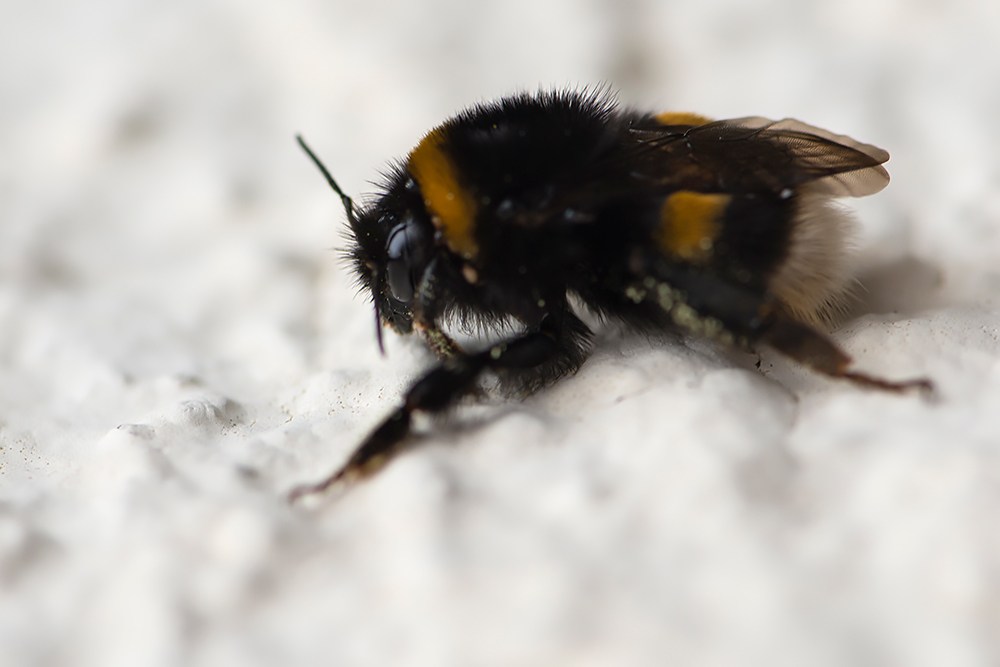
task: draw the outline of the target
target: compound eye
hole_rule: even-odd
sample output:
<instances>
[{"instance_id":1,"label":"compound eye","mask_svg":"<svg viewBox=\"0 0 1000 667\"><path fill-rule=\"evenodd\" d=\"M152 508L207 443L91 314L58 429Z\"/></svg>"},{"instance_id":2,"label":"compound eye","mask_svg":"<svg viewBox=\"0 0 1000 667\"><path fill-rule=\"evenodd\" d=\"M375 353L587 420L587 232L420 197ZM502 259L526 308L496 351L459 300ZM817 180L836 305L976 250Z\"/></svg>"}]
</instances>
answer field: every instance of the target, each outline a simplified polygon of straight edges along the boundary
<instances>
[{"instance_id":1,"label":"compound eye","mask_svg":"<svg viewBox=\"0 0 1000 667\"><path fill-rule=\"evenodd\" d=\"M387 245L387 277L390 290L393 296L400 302L409 303L413 299L417 280L418 262L421 255L421 246L425 235L419 226L412 217L407 217L404 221L395 227L390 233Z\"/></svg>"}]
</instances>

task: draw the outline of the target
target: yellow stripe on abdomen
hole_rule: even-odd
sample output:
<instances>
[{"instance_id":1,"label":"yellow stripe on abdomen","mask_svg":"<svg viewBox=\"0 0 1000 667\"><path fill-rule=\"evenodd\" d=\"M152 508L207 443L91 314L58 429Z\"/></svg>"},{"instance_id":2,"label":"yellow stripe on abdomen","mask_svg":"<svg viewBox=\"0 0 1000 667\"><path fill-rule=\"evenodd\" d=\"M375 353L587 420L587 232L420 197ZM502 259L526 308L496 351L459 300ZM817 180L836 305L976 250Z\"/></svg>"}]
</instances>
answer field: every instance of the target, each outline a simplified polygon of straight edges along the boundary
<instances>
[{"instance_id":1,"label":"yellow stripe on abdomen","mask_svg":"<svg viewBox=\"0 0 1000 667\"><path fill-rule=\"evenodd\" d=\"M686 112L664 112L654 116L658 123L665 126L684 125L699 126L712 122L712 120L698 114Z\"/></svg>"},{"instance_id":2,"label":"yellow stripe on abdomen","mask_svg":"<svg viewBox=\"0 0 1000 667\"><path fill-rule=\"evenodd\" d=\"M457 168L443 149L444 137L442 129L438 128L427 135L411 153L408 160L407 169L420 187L425 203L434 225L442 234L449 249L467 259L475 257L479 248L474 237L474 227L476 208L474 199L459 183Z\"/></svg>"},{"instance_id":3,"label":"yellow stripe on abdomen","mask_svg":"<svg viewBox=\"0 0 1000 667\"><path fill-rule=\"evenodd\" d=\"M660 248L666 255L686 261L696 263L706 261L711 255L714 243L722 231L721 221L724 212L731 200L731 196L723 194L707 194L690 191L678 191L667 197L660 208L660 226L657 239Z\"/></svg>"}]
</instances>

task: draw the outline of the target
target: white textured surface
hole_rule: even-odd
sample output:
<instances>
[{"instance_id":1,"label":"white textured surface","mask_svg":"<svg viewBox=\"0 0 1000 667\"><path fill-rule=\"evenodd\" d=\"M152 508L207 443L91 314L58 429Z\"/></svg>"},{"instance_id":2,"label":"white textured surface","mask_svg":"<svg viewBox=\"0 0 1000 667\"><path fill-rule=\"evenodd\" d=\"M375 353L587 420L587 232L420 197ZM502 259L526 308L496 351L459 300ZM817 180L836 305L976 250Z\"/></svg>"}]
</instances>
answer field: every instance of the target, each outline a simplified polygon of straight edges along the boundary
<instances>
[{"instance_id":1,"label":"white textured surface","mask_svg":"<svg viewBox=\"0 0 1000 667\"><path fill-rule=\"evenodd\" d=\"M0 37L0 663L6 665L559 665L974 666L1000 661L1000 268L1000 5L994 1L696 2L421 2L76 2L44 0L4 6ZM883 194L860 203L859 272L869 290L853 318L835 335L865 369L895 377L929 374L941 385L940 402L880 395L815 378L775 356L730 355L700 341L650 341L608 332L580 374L523 403L470 407L353 494L310 510L287 507L283 492L337 466L428 361L415 347L390 338L388 359L377 356L369 310L328 248L342 245L340 205L292 141L302 131L349 192L361 192L387 159L405 154L422 133L463 105L521 88L602 82L618 86L626 103L724 116L791 116L889 149L893 182Z\"/></svg>"}]
</instances>

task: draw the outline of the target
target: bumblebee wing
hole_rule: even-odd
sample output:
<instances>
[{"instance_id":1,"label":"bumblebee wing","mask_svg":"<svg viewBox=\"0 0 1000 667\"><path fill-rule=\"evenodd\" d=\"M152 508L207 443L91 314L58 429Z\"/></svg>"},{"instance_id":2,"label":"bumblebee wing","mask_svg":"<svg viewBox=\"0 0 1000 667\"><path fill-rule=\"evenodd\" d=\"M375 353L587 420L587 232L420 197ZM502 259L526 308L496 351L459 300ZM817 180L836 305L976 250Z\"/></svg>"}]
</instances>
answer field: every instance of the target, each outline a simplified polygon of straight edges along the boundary
<instances>
[{"instance_id":1,"label":"bumblebee wing","mask_svg":"<svg viewBox=\"0 0 1000 667\"><path fill-rule=\"evenodd\" d=\"M556 185L557 195L540 208L522 216L521 224L534 225L561 218L576 224L594 219L585 213L616 202L662 197L681 190L703 193L745 194L764 193L783 196L804 187L810 192L836 197L845 196L859 197L877 193L889 183L889 175L881 165L889 159L887 151L792 119L773 121L759 116L710 122L700 125L660 125L651 117L636 122L625 131L620 141L587 164L568 171Z\"/></svg>"},{"instance_id":2,"label":"bumblebee wing","mask_svg":"<svg viewBox=\"0 0 1000 667\"><path fill-rule=\"evenodd\" d=\"M649 184L669 190L678 188L718 192L753 192L763 190L777 192L809 183L812 190L833 196L866 196L880 191L889 181L888 173L880 165L889 159L888 153L876 147L790 119L775 121L757 116L712 122L687 128L673 126L660 129L645 126L636 132L636 144L625 150L624 162L634 161L633 176L638 176Z\"/></svg>"},{"instance_id":3,"label":"bumblebee wing","mask_svg":"<svg viewBox=\"0 0 1000 667\"><path fill-rule=\"evenodd\" d=\"M865 196L877 193L889 183L889 175L881 165L889 160L889 153L875 146L859 142L845 135L839 135L794 119L775 121L758 117L749 117L710 124L736 128L744 133L751 132L757 137L784 149L791 158L792 169L799 174L791 178L798 183L813 182L813 187L832 196Z\"/></svg>"}]
</instances>

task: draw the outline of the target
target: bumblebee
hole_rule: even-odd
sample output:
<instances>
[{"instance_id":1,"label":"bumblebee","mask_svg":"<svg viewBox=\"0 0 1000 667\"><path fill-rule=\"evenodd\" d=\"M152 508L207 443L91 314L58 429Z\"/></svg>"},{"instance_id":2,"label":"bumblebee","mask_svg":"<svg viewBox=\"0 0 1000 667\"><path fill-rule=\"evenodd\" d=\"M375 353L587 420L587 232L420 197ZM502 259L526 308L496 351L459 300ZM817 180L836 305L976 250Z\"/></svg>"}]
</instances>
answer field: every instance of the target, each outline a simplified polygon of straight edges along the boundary
<instances>
[{"instance_id":1,"label":"bumblebee","mask_svg":"<svg viewBox=\"0 0 1000 667\"><path fill-rule=\"evenodd\" d=\"M887 186L886 151L791 119L776 121L755 117L716 121L691 113L649 114L623 109L602 92L553 91L507 97L470 108L430 131L384 181L378 199L358 210L299 136L299 142L343 201L352 239L348 255L363 292L369 294L375 306L379 347L383 324L404 335L416 332L441 360L408 390L402 402L335 473L319 483L294 489L293 498L373 473L407 442L414 412L441 413L475 388L483 371L494 371L506 392L522 396L577 370L588 355L592 333L571 304L575 301L599 317L645 332L676 328L744 349L763 344L820 373L871 388L892 391L931 387L929 380L890 381L851 370L851 358L820 330L842 309L848 276L844 262L850 219L830 203L835 197L872 195ZM521 333L477 351L464 351L441 327L449 321L488 327L517 322Z\"/></svg>"}]
</instances>

